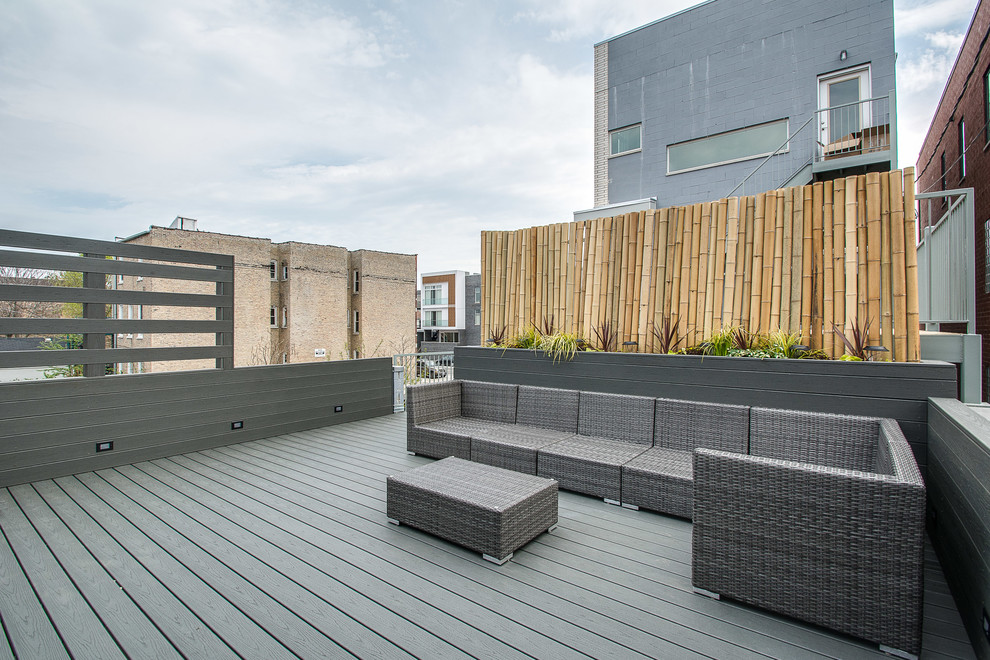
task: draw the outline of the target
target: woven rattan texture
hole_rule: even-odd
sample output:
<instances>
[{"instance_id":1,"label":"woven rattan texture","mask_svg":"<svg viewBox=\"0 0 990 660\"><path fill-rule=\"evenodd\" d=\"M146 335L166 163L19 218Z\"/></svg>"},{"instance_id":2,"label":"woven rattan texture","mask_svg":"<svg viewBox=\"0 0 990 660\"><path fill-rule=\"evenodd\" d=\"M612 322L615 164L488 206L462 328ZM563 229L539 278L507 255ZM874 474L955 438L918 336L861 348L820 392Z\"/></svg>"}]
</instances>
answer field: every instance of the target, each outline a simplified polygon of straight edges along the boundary
<instances>
[{"instance_id":1,"label":"woven rattan texture","mask_svg":"<svg viewBox=\"0 0 990 660\"><path fill-rule=\"evenodd\" d=\"M750 454L760 456L870 472L875 469L879 419L873 418L753 407L750 412Z\"/></svg>"},{"instance_id":2,"label":"woven rattan texture","mask_svg":"<svg viewBox=\"0 0 990 660\"><path fill-rule=\"evenodd\" d=\"M519 386L516 418L517 423L529 426L538 427L576 434L578 425L579 391L571 390L525 386Z\"/></svg>"},{"instance_id":3,"label":"woven rattan texture","mask_svg":"<svg viewBox=\"0 0 990 660\"><path fill-rule=\"evenodd\" d=\"M693 485L693 452L654 446L622 466L621 473L621 502L690 519L692 515Z\"/></svg>"},{"instance_id":4,"label":"woven rattan texture","mask_svg":"<svg viewBox=\"0 0 990 660\"><path fill-rule=\"evenodd\" d=\"M902 434L894 439L875 435L873 443L888 442L892 470L899 477L702 449L695 451L694 477L693 582L697 587L917 655L920 649L923 583L923 542L926 493L913 456Z\"/></svg>"},{"instance_id":5,"label":"woven rattan texture","mask_svg":"<svg viewBox=\"0 0 990 660\"><path fill-rule=\"evenodd\" d=\"M656 402L654 445L671 449L690 451L702 447L742 453L748 453L749 423L749 407L745 406L659 398Z\"/></svg>"},{"instance_id":6,"label":"woven rattan texture","mask_svg":"<svg viewBox=\"0 0 990 660\"><path fill-rule=\"evenodd\" d=\"M538 450L538 474L543 477L557 479L561 488L616 501L621 500L621 466L647 449L644 445L603 438L574 437Z\"/></svg>"},{"instance_id":7,"label":"woven rattan texture","mask_svg":"<svg viewBox=\"0 0 990 660\"><path fill-rule=\"evenodd\" d=\"M387 516L483 554L502 559L557 523L557 485L554 481L453 458L448 458L387 479Z\"/></svg>"},{"instance_id":8,"label":"woven rattan texture","mask_svg":"<svg viewBox=\"0 0 990 660\"><path fill-rule=\"evenodd\" d=\"M613 439L653 446L655 399L646 397L588 392L580 392L578 431L579 435Z\"/></svg>"},{"instance_id":9,"label":"woven rattan texture","mask_svg":"<svg viewBox=\"0 0 990 660\"><path fill-rule=\"evenodd\" d=\"M512 424L516 421L517 394L518 386L474 381L462 381L461 408L460 412L462 416L503 423Z\"/></svg>"},{"instance_id":10,"label":"woven rattan texture","mask_svg":"<svg viewBox=\"0 0 990 660\"><path fill-rule=\"evenodd\" d=\"M498 429L487 429L471 437L471 460L486 464L531 474L537 474L537 450L573 436L573 434L554 430L513 425L506 430Z\"/></svg>"}]
</instances>

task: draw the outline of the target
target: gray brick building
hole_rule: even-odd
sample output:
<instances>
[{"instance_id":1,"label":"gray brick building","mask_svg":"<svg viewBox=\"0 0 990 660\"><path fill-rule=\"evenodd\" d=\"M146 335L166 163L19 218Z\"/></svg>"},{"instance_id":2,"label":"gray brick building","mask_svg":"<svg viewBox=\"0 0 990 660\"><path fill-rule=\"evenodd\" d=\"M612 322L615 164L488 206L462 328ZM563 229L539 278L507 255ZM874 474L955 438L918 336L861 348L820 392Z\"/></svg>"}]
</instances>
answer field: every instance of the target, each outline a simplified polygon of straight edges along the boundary
<instances>
[{"instance_id":1,"label":"gray brick building","mask_svg":"<svg viewBox=\"0 0 990 660\"><path fill-rule=\"evenodd\" d=\"M595 207L655 197L660 208L726 197L770 154L787 143L736 195L896 166L895 61L892 0L711 0L595 45Z\"/></svg>"}]
</instances>

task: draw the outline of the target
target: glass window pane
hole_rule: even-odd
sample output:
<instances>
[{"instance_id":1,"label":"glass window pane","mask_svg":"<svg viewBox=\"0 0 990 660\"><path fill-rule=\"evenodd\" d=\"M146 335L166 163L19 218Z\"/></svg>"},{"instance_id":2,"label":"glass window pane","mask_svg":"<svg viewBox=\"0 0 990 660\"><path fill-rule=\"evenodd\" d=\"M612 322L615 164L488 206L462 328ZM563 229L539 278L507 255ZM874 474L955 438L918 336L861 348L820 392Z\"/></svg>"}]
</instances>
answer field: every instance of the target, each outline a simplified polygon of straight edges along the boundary
<instances>
[{"instance_id":1,"label":"glass window pane","mask_svg":"<svg viewBox=\"0 0 990 660\"><path fill-rule=\"evenodd\" d=\"M614 131L610 134L611 146L610 154L613 155L642 148L641 147L641 126L636 126L620 130Z\"/></svg>"},{"instance_id":2,"label":"glass window pane","mask_svg":"<svg viewBox=\"0 0 990 660\"><path fill-rule=\"evenodd\" d=\"M862 109L857 105L848 105L829 110L829 142L835 142L860 130ZM839 106L860 101L860 77L828 84L829 107Z\"/></svg>"},{"instance_id":3,"label":"glass window pane","mask_svg":"<svg viewBox=\"0 0 990 660\"><path fill-rule=\"evenodd\" d=\"M768 155L784 143L788 136L788 120L779 121L721 134L668 147L668 173L709 166L721 163Z\"/></svg>"}]
</instances>

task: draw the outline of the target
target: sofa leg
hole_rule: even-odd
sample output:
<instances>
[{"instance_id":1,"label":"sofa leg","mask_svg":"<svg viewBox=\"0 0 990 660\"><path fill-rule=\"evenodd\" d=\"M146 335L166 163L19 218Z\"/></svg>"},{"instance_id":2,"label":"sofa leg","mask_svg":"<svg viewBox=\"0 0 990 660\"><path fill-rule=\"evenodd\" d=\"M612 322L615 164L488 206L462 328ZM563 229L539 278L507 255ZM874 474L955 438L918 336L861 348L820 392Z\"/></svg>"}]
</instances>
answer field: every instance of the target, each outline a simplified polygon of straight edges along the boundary
<instances>
[{"instance_id":1,"label":"sofa leg","mask_svg":"<svg viewBox=\"0 0 990 660\"><path fill-rule=\"evenodd\" d=\"M547 533L551 533L555 531L558 528L558 524L555 524L553 525L547 529Z\"/></svg>"},{"instance_id":2,"label":"sofa leg","mask_svg":"<svg viewBox=\"0 0 990 660\"><path fill-rule=\"evenodd\" d=\"M638 511L640 507L637 505L630 504L626 503L622 503L621 505L624 509L625 508Z\"/></svg>"},{"instance_id":3,"label":"sofa leg","mask_svg":"<svg viewBox=\"0 0 990 660\"><path fill-rule=\"evenodd\" d=\"M720 600L720 594L707 590L694 586L693 590L696 594L717 600Z\"/></svg>"},{"instance_id":4,"label":"sofa leg","mask_svg":"<svg viewBox=\"0 0 990 660\"><path fill-rule=\"evenodd\" d=\"M904 658L906 660L918 660L918 655L913 654L897 649L892 648L881 644L879 648L881 652L900 658Z\"/></svg>"},{"instance_id":5,"label":"sofa leg","mask_svg":"<svg viewBox=\"0 0 990 660\"><path fill-rule=\"evenodd\" d=\"M603 498L604 502L611 505L617 506L621 506L621 502L617 500L615 500L608 498Z\"/></svg>"},{"instance_id":6,"label":"sofa leg","mask_svg":"<svg viewBox=\"0 0 990 660\"><path fill-rule=\"evenodd\" d=\"M483 559L496 564L500 566L506 563L512 558L514 553L510 553L505 557L500 559L487 554L483 554Z\"/></svg>"},{"instance_id":7,"label":"sofa leg","mask_svg":"<svg viewBox=\"0 0 990 660\"><path fill-rule=\"evenodd\" d=\"M400 525L400 521L396 519L391 518L387 518L387 521L392 524L397 525L397 526Z\"/></svg>"}]
</instances>

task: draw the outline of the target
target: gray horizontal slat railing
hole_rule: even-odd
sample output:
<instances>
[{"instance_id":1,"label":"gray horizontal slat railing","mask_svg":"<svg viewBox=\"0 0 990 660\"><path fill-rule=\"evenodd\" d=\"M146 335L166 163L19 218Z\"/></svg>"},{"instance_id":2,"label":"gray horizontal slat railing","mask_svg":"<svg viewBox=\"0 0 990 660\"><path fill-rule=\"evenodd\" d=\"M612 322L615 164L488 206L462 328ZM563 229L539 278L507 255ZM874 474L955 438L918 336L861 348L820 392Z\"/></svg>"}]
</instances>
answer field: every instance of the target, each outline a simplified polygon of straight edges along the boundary
<instances>
[{"instance_id":1,"label":"gray horizontal slat railing","mask_svg":"<svg viewBox=\"0 0 990 660\"><path fill-rule=\"evenodd\" d=\"M15 267L75 272L87 272L118 275L128 275L211 282L230 282L233 278L232 272L216 269L165 265L147 262L110 260L96 257L77 257L5 250L0 250L0 263Z\"/></svg>"},{"instance_id":2,"label":"gray horizontal slat railing","mask_svg":"<svg viewBox=\"0 0 990 660\"><path fill-rule=\"evenodd\" d=\"M0 367L48 367L67 364L81 364L85 376L104 376L107 364L161 361L215 359L217 368L233 368L233 341L234 265L233 256L8 230L0 230L0 249L0 258L0 266L28 269L41 273L38 286L20 282L0 285L0 300L69 303L82 303L82 318L19 317L0 317L0 335L82 335L80 349L8 351L0 353ZM118 348L113 343L107 348L107 337L143 334L215 335L213 343L208 345ZM117 288L123 281L122 276L149 278L150 284L162 280L190 282L194 292L130 290ZM156 318L107 318L107 306L153 306ZM214 308L215 319L177 320L168 313L172 307ZM50 286L44 275L59 272L82 273L82 288ZM214 288L215 294L201 293ZM108 280L115 288L107 289Z\"/></svg>"},{"instance_id":3,"label":"gray horizontal slat railing","mask_svg":"<svg viewBox=\"0 0 990 660\"><path fill-rule=\"evenodd\" d=\"M82 303L101 302L107 304L131 304L185 307L202 307L233 306L233 296L224 295L158 292L105 289L92 289L23 285L8 285L0 284L0 299L12 301L32 301Z\"/></svg>"},{"instance_id":4,"label":"gray horizontal slat railing","mask_svg":"<svg viewBox=\"0 0 990 660\"><path fill-rule=\"evenodd\" d=\"M229 261L228 255L169 248L163 248L133 244L28 232L0 229L0 245L15 248L48 251L69 251L80 253L102 254L107 250L109 245L114 247L106 253L125 258L140 259L151 259L170 262L179 262L219 267L227 266ZM64 246L70 241L73 247L69 250Z\"/></svg>"}]
</instances>

